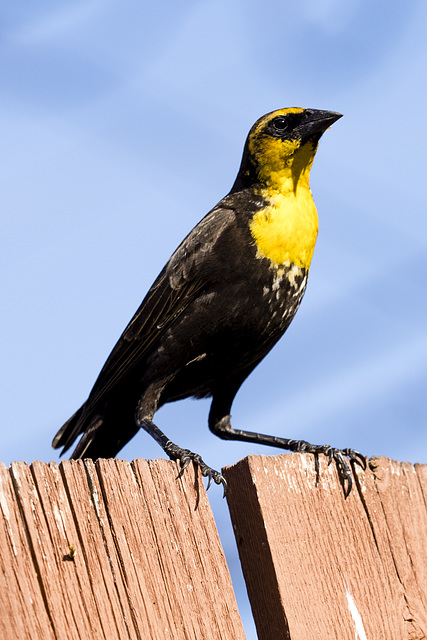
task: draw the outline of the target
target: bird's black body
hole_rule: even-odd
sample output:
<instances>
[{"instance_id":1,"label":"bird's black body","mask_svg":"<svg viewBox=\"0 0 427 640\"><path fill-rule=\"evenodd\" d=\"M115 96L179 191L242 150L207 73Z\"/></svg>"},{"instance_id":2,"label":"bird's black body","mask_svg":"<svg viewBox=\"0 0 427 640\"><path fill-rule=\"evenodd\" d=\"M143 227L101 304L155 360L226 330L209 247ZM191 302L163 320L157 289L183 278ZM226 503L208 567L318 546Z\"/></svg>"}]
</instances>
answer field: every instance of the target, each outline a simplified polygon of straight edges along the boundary
<instances>
[{"instance_id":1,"label":"bird's black body","mask_svg":"<svg viewBox=\"0 0 427 640\"><path fill-rule=\"evenodd\" d=\"M83 436L72 457L113 457L137 431L134 415L142 390L146 390L147 407L154 403L156 410L165 403L189 397L229 396L231 388L235 394L243 381L283 334L296 312L305 289L305 276L300 276L297 288L291 287L287 279L283 279L271 298L266 297L264 290L273 286L274 274L267 264L257 264L252 270L248 265L255 264L256 247L251 243L247 216L239 216L241 199L247 207L247 194L231 193L194 228L170 259L156 280L107 360L81 412L70 420L80 429L77 433L67 431L68 438L74 439L97 416L102 417L103 427L92 434L88 446ZM70 442L62 441L57 446L67 446ZM254 197L253 209L258 205Z\"/></svg>"},{"instance_id":2,"label":"bird's black body","mask_svg":"<svg viewBox=\"0 0 427 640\"><path fill-rule=\"evenodd\" d=\"M187 465L189 452L173 445L152 422L155 411L165 403L189 397L213 397L208 426L220 437L262 442L300 450L284 444L292 441L231 429L229 417L232 402L241 384L284 333L295 314L305 291L308 269L290 264L281 265L262 255L251 231L251 222L257 212L266 210L265 191L256 184L257 168L247 142L240 172L230 193L191 231L166 264L114 348L101 371L87 400L56 435L52 446L67 450L79 435L83 435L71 457L113 457L142 427L152 434L168 454ZM197 461L205 474L219 482L223 477L205 465L198 455L192 453L190 458ZM313 155L321 133L313 137ZM338 116L334 114L328 118L333 122Z\"/></svg>"}]
</instances>

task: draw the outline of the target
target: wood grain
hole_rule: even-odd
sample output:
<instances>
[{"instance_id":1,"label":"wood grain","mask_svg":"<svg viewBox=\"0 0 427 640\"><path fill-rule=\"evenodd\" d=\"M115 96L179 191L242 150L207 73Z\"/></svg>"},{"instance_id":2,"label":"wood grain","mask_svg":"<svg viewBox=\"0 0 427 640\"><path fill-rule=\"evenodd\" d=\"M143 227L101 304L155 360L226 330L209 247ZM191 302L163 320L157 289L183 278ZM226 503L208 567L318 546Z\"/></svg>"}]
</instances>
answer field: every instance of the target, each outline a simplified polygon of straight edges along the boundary
<instances>
[{"instance_id":1,"label":"wood grain","mask_svg":"<svg viewBox=\"0 0 427 640\"><path fill-rule=\"evenodd\" d=\"M87 460L56 463L13 463L9 469L0 464L0 636L2 640L43 639L97 640L132 639L245 639L227 566L201 477L195 474L191 465L179 479L177 464L166 460L146 461L99 460L96 464Z\"/></svg>"},{"instance_id":2,"label":"wood grain","mask_svg":"<svg viewBox=\"0 0 427 640\"><path fill-rule=\"evenodd\" d=\"M229 485L227 497L243 570L260 640L275 638L298 640L366 640L420 640L427 637L427 466L396 462L385 458L373 459L367 473L357 469L357 485L345 501L333 464L328 468L325 460L321 460L320 478L316 477L313 457L309 455L287 454L276 456L252 456L223 471Z\"/></svg>"}]
</instances>

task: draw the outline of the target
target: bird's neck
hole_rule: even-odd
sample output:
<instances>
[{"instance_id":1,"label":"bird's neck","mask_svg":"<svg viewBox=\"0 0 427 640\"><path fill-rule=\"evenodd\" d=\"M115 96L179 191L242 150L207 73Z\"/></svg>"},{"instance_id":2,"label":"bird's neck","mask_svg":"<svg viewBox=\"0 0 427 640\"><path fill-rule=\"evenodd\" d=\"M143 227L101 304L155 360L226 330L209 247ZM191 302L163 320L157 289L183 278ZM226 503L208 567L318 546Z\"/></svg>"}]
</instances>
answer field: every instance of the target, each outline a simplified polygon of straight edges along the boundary
<instances>
[{"instance_id":1,"label":"bird's neck","mask_svg":"<svg viewBox=\"0 0 427 640\"><path fill-rule=\"evenodd\" d=\"M294 265L300 269L309 269L316 241L318 229L318 222L317 213L309 186L308 179L299 180L296 189L292 178L285 176L281 179L282 189L273 188L271 184L266 188L261 188L259 193L266 205L255 213L250 223L250 230L257 248L257 254L259 258L268 258L273 265L279 267L287 267Z\"/></svg>"}]
</instances>

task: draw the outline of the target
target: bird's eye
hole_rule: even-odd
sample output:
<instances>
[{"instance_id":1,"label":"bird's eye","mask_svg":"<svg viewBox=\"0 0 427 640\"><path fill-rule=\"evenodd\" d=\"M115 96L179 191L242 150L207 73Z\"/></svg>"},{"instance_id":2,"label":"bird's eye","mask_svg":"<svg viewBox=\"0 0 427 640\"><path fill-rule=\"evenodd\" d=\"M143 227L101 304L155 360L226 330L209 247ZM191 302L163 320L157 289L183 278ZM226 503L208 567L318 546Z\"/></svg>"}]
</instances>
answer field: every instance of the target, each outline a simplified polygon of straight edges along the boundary
<instances>
[{"instance_id":1,"label":"bird's eye","mask_svg":"<svg viewBox=\"0 0 427 640\"><path fill-rule=\"evenodd\" d=\"M286 119L282 117L276 117L272 122L273 125L276 130L280 132L284 132L288 127L288 123Z\"/></svg>"}]
</instances>

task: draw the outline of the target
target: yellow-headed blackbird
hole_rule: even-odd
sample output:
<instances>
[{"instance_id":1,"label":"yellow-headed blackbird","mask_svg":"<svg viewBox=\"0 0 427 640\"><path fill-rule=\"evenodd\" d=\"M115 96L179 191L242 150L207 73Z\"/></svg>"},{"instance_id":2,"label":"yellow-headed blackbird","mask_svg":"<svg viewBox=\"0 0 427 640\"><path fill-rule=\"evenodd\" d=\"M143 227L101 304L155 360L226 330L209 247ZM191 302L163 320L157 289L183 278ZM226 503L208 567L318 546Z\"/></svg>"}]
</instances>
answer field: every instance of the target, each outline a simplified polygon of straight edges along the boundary
<instances>
[{"instance_id":1,"label":"yellow-headed blackbird","mask_svg":"<svg viewBox=\"0 0 427 640\"><path fill-rule=\"evenodd\" d=\"M322 453L335 460L345 493L351 491L352 477L346 457L364 466L366 459L351 449L344 450L234 429L230 422L231 404L241 384L284 333L295 315L304 293L318 229L317 214L309 186L309 175L320 137L342 115L334 112L299 108L287 108L272 112L259 119L250 130L244 149L241 165L232 189L194 228L175 251L152 286L105 363L86 402L62 427L53 440L53 447L67 450L79 435L83 434L71 458L113 457L143 427L172 459L179 460L184 469L192 460L198 464L204 476L227 487L221 474L207 466L199 456L172 443L152 421L156 410L165 403L189 397L212 397L208 428L221 438L271 445L289 450Z\"/></svg>"}]
</instances>

